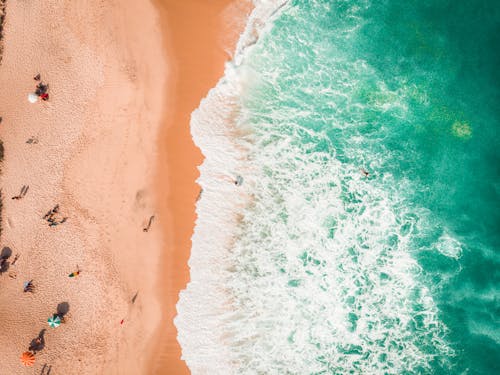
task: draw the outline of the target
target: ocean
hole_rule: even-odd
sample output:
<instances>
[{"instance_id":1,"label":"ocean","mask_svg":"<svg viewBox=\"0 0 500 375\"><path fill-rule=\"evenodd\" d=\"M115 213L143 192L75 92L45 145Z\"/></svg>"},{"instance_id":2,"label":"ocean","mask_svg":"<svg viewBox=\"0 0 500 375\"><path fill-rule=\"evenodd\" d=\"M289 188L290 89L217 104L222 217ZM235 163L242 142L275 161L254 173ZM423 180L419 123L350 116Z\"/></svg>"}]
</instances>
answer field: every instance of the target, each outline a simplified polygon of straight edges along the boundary
<instances>
[{"instance_id":1,"label":"ocean","mask_svg":"<svg viewBox=\"0 0 500 375\"><path fill-rule=\"evenodd\" d=\"M489 0L392 0L294 0L286 2L260 0L240 40L234 61L227 64L224 76L192 115L191 129L194 140L205 156L198 182L203 190L197 205L197 219L190 262L191 282L180 294L176 324L183 357L193 374L500 374L500 155L500 3Z\"/></svg>"}]
</instances>

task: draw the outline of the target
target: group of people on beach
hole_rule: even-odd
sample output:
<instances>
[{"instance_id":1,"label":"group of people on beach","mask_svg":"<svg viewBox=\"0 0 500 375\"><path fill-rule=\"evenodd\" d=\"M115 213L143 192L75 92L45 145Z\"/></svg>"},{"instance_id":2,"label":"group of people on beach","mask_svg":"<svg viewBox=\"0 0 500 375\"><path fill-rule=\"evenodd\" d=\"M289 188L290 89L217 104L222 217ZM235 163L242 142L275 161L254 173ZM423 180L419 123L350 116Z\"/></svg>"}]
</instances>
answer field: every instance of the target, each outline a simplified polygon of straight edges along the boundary
<instances>
[{"instance_id":1,"label":"group of people on beach","mask_svg":"<svg viewBox=\"0 0 500 375\"><path fill-rule=\"evenodd\" d=\"M36 85L35 94L43 100L46 101L50 98L48 92L49 86L48 84L44 84L41 80L41 75L37 74L34 78L35 81L38 81L38 84Z\"/></svg>"},{"instance_id":2,"label":"group of people on beach","mask_svg":"<svg viewBox=\"0 0 500 375\"><path fill-rule=\"evenodd\" d=\"M29 346L28 350L34 354L35 354L40 351L45 347L45 340L44 336L47 329L43 329L39 332L38 336L33 339L32 340ZM41 375L50 375L52 368L52 366L45 363L42 368L40 374Z\"/></svg>"},{"instance_id":3,"label":"group of people on beach","mask_svg":"<svg viewBox=\"0 0 500 375\"><path fill-rule=\"evenodd\" d=\"M45 342L44 335L45 329L43 329L36 338L32 339L27 352L22 353L21 360L25 365L29 366L33 365L35 359L34 355L45 347ZM49 98L49 85L45 83L41 80L41 75L37 74L32 78L37 82L34 93L30 94L29 98L31 102L35 102L37 97L46 102ZM12 254L12 250L8 247L4 247L0 255L0 274L6 272L10 267L15 265L21 254L16 254L12 261L9 260ZM58 203L42 217L47 221L50 226L56 226L64 223L69 217L61 217L59 213L60 209ZM69 308L68 303L62 303L58 305L58 310L50 319L56 319L63 324L65 315ZM23 282L23 293L35 293L35 284L33 278ZM21 200L26 196L29 190L29 185L23 185L20 190L19 194L11 197L12 200ZM49 375L52 369L52 366L45 364L41 370L43 375ZM25 143L34 144L38 143L38 138L32 137ZM8 275L15 280L17 273L11 270ZM70 277L74 277L80 274L80 270L70 273ZM33 95L35 98L33 101Z\"/></svg>"},{"instance_id":4,"label":"group of people on beach","mask_svg":"<svg viewBox=\"0 0 500 375\"><path fill-rule=\"evenodd\" d=\"M32 366L35 361L35 354L44 349L45 345L45 340L44 336L47 329L42 329L36 337L32 339L29 345L28 350L22 354L21 359L25 365ZM61 323L65 323L66 319L65 317L69 310L69 304L66 302L62 302L57 305L57 310L48 320L49 326L56 327L60 325ZM41 375L49 375L53 366L44 364L41 371Z\"/></svg>"},{"instance_id":5,"label":"group of people on beach","mask_svg":"<svg viewBox=\"0 0 500 375\"><path fill-rule=\"evenodd\" d=\"M38 336L31 341L27 352L23 353L21 357L22 362L28 366L32 366L35 360L34 355L45 347L45 341L44 337L45 329L43 329ZM49 98L49 85L41 81L41 75L38 74L32 78L37 82L35 90L29 98L31 102L35 102L37 97L46 102ZM60 210L60 205L56 204L53 208L48 211L42 218L48 223L49 227L57 226L66 222L68 218L67 216L62 216ZM35 282L32 278L23 282L23 293L35 293ZM49 326L51 321L58 320L63 324L65 320L65 312L61 312L58 305L58 312L49 318ZM29 190L29 185L23 185L18 195L12 196L12 200L20 200L25 197ZM6 270L9 265L8 261L10 254L5 255L2 253L0 260L0 271ZM156 216L150 216L146 226L142 227L144 232L148 232ZM73 279L81 274L81 269L77 266L75 271L71 272L68 276ZM45 364L41 370L43 375L49 375L52 369L52 367ZM25 143L30 144L38 144L38 138L32 137ZM19 257L18 253L11 264L13 266ZM132 299L132 303L136 302L137 292ZM26 356L29 356L28 360L24 360ZM120 324L123 324L124 320L123 318Z\"/></svg>"},{"instance_id":6,"label":"group of people on beach","mask_svg":"<svg viewBox=\"0 0 500 375\"><path fill-rule=\"evenodd\" d=\"M42 82L41 80L41 76L42 75L38 74L32 78L38 82L35 87L35 91L28 94L28 98L29 102L34 103L35 103L40 99L46 102L49 98L49 85Z\"/></svg>"},{"instance_id":7,"label":"group of people on beach","mask_svg":"<svg viewBox=\"0 0 500 375\"><path fill-rule=\"evenodd\" d=\"M34 362L35 358L34 355L39 351L43 349L45 345L44 335L45 330L44 328L37 337L31 341L27 352L22 353L21 360L24 360L25 365L31 366ZM55 226L64 223L67 219L67 217L59 218L58 216L60 207L58 203L42 217L49 223L49 226ZM69 305L65 302L58 305L57 312L52 315L49 319L49 326L51 320L60 323L65 323L65 316L69 309ZM34 293L35 290L34 279L23 282L23 293ZM11 198L14 199L22 199L28 190L28 186L24 185L19 195ZM45 364L42 369L42 374L49 375L53 366ZM76 272L69 273L69 277L77 277L80 273L78 266ZM12 264L14 264L19 255L17 255ZM26 356L32 356L26 361Z\"/></svg>"},{"instance_id":8,"label":"group of people on beach","mask_svg":"<svg viewBox=\"0 0 500 375\"><path fill-rule=\"evenodd\" d=\"M45 214L43 218L45 220L49 223L49 226L56 226L60 224L63 224L68 218L69 217L58 218L59 210L59 204L57 204L57 205Z\"/></svg>"}]
</instances>

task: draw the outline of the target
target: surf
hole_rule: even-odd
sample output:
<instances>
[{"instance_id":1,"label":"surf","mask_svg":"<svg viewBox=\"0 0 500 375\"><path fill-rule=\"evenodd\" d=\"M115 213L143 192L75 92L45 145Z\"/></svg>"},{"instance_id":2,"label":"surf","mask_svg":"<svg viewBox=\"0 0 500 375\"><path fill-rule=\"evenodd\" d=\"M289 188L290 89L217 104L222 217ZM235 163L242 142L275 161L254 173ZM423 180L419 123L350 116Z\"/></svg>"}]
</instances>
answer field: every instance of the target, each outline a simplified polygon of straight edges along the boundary
<instances>
[{"instance_id":1,"label":"surf","mask_svg":"<svg viewBox=\"0 0 500 375\"><path fill-rule=\"evenodd\" d=\"M465 159L464 142L476 142L477 125L473 125L467 110L425 82L438 69L449 72L456 60L451 39L432 45L419 28L430 21L416 2L409 7L415 20L407 35L399 36L400 50L414 42L417 48L406 50L402 64L398 48L383 46L395 9L367 1L353 2L306 1L258 2L238 45L235 60L227 65L225 75L192 115L192 137L205 156L198 182L204 191L197 205L197 219L190 262L191 281L180 296L176 321L184 358L193 373L296 374L351 373L459 373L466 368L462 347L454 341L453 316L442 299L469 262L471 241L454 218L458 202L447 198L444 183L434 173L450 170L452 164L443 151ZM444 54L439 68L433 60L425 72L417 64L424 54ZM370 40L389 53L385 56L369 48ZM475 325L475 332L487 332L486 326ZM435 209L449 206L449 211ZM483 251L490 247L483 241Z\"/></svg>"}]
</instances>

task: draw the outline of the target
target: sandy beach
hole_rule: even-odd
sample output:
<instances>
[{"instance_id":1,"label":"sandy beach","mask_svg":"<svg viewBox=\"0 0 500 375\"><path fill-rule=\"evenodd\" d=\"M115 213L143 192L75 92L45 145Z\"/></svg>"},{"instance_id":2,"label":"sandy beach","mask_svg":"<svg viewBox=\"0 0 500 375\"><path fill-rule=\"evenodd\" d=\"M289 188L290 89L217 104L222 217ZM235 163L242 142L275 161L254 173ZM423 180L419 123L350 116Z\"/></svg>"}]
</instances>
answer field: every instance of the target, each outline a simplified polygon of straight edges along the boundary
<instances>
[{"instance_id":1,"label":"sandy beach","mask_svg":"<svg viewBox=\"0 0 500 375\"><path fill-rule=\"evenodd\" d=\"M155 7L145 0L118 7L114 3L77 2L68 7L59 1L9 1L5 23L3 60L0 69L0 84L4 91L0 101L0 109L3 120L0 131L5 150L1 179L3 201L1 245L10 249L10 264L18 253L19 259L2 272L0 302L0 341L2 374L34 373L32 369L22 367L19 356L40 333L45 346L36 354L35 371L39 374L44 364L52 367L52 373L77 374L141 374L148 358L146 349L161 316L159 303L155 297L156 268L162 244L161 232L154 224L147 234L141 229L157 208L153 186L158 153L156 143L162 116L167 64L161 50L158 16ZM49 100L29 104L27 97L37 84L33 78L37 73L49 87ZM49 328L46 319L58 311L58 304L66 305L65 323L56 328ZM52 226L42 217L56 205L60 205L56 220L68 219L60 225ZM23 282L33 280L34 292L23 293ZM13 199L24 184L30 189L22 199ZM73 278L67 276L79 268L82 274Z\"/></svg>"},{"instance_id":2,"label":"sandy beach","mask_svg":"<svg viewBox=\"0 0 500 375\"><path fill-rule=\"evenodd\" d=\"M189 116L201 99L222 75L224 65L242 28L250 5L223 0L206 3L198 1L163 1L155 4L145 1L72 2L71 6L55 0L30 2L9 0L6 11L0 79L4 94L0 98L0 136L6 153L1 167L2 215L1 250L5 260L0 277L0 374L21 374L49 372L56 374L180 374L189 372L183 361L172 321L179 292L189 279L187 263L194 220L194 203L200 188L194 183L201 156L192 143L189 131ZM49 100L30 103L27 98L39 82L32 79L37 73L48 86ZM22 367L19 357L36 337L40 338L34 367ZM54 314L64 315L64 323L56 328L49 327L46 320ZM23 292L24 283L32 280L33 292ZM57 213L43 217L57 205ZM79 276L67 277L79 269ZM144 231L153 215L149 231Z\"/></svg>"}]
</instances>

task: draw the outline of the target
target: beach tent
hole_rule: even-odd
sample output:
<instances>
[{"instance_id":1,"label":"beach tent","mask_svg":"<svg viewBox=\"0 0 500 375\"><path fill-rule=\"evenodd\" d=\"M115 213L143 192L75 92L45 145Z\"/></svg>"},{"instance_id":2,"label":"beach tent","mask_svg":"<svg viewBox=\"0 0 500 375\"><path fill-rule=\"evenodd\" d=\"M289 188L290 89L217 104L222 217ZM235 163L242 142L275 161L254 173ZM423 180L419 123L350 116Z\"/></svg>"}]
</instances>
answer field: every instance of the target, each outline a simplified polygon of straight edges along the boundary
<instances>
[{"instance_id":1,"label":"beach tent","mask_svg":"<svg viewBox=\"0 0 500 375\"><path fill-rule=\"evenodd\" d=\"M34 362L35 362L35 358L34 354L28 351L22 354L20 358L23 365L28 366L33 366Z\"/></svg>"}]
</instances>

